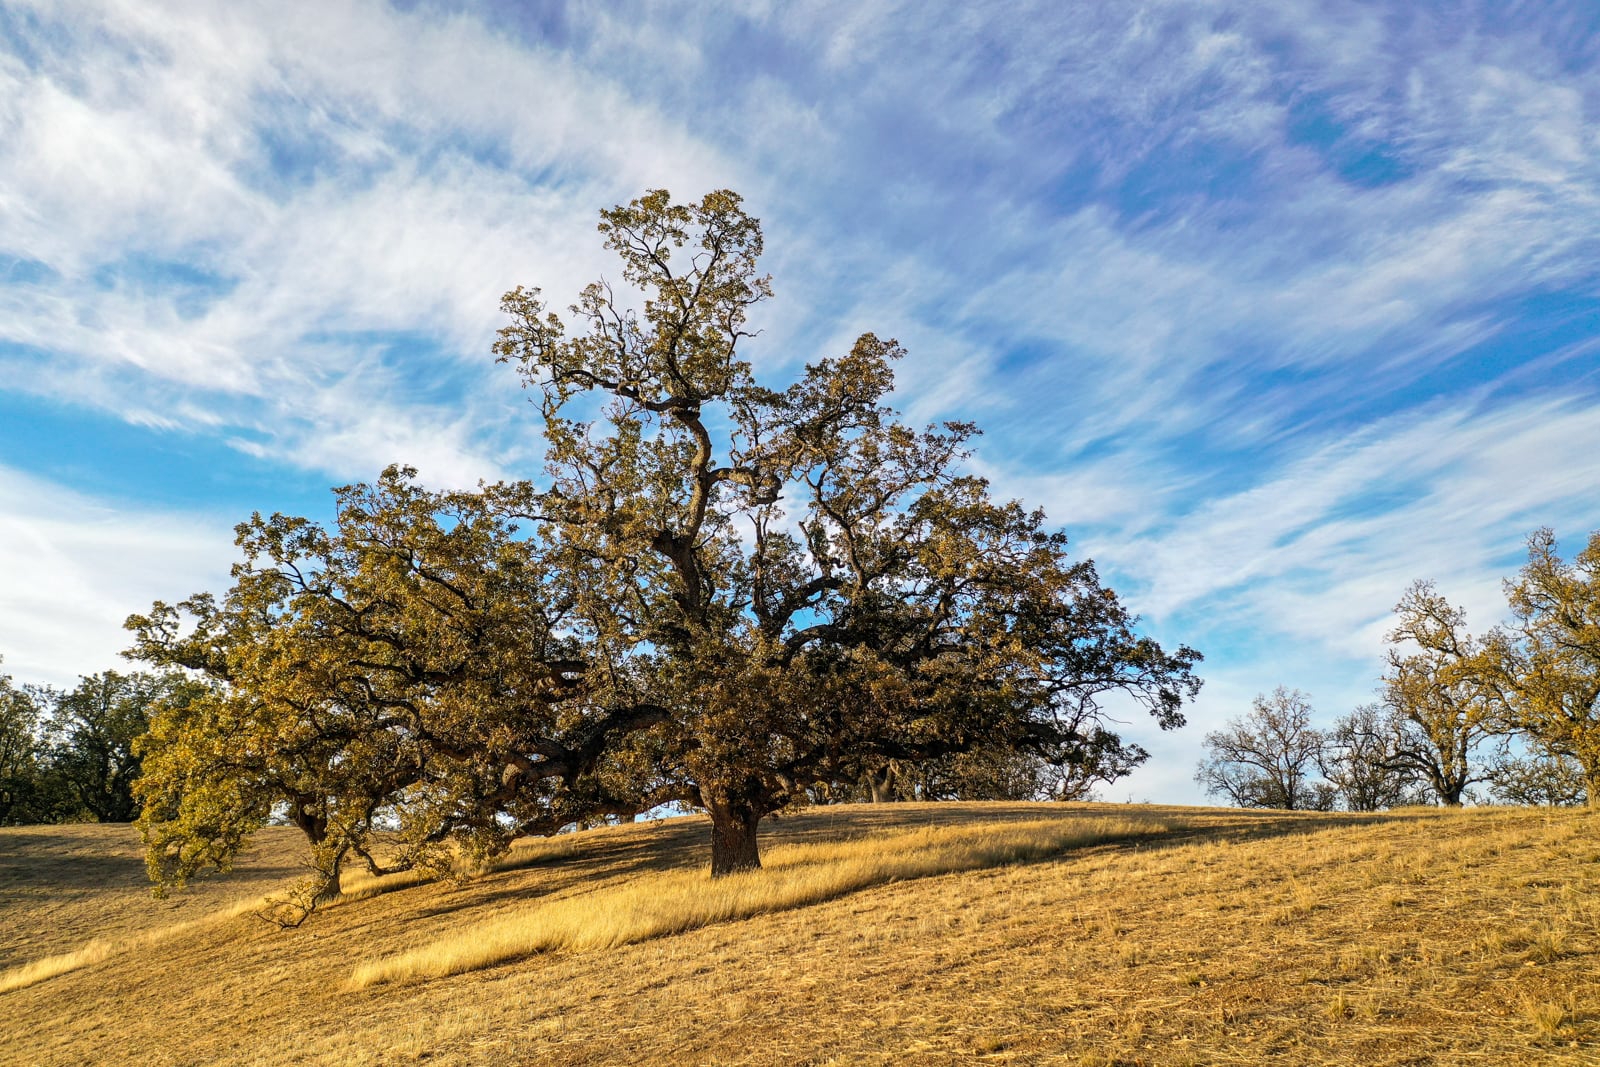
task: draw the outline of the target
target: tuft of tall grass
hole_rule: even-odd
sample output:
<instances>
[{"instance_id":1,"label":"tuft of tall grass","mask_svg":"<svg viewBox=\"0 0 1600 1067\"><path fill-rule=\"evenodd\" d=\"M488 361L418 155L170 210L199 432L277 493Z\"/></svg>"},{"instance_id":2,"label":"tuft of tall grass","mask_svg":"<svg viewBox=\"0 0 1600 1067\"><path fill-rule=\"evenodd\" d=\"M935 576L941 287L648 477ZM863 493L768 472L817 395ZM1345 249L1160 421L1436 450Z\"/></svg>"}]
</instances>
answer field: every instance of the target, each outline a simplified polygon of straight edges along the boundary
<instances>
[{"instance_id":1,"label":"tuft of tall grass","mask_svg":"<svg viewBox=\"0 0 1600 1067\"><path fill-rule=\"evenodd\" d=\"M97 940L74 952L46 957L0 972L0 994L28 987L70 971L105 960L114 952L115 946L109 942Z\"/></svg>"},{"instance_id":2,"label":"tuft of tall grass","mask_svg":"<svg viewBox=\"0 0 1600 1067\"><path fill-rule=\"evenodd\" d=\"M511 916L483 923L405 953L358 965L348 983L351 988L464 973L543 952L601 950L684 932L709 925L818 903L875 885L1045 858L1070 849L1166 832L1167 827L1152 821L1107 817L1091 819L1045 819L974 826L945 826L842 842L783 845L770 850L764 869L712 879L701 869L645 875L624 885L542 904Z\"/></svg>"},{"instance_id":3,"label":"tuft of tall grass","mask_svg":"<svg viewBox=\"0 0 1600 1067\"><path fill-rule=\"evenodd\" d=\"M0 995L28 987L72 971L102 962L114 956L158 944L205 924L227 920L262 907L271 898L243 898L209 915L149 931L135 936L114 940L96 940L75 951L46 957L0 971Z\"/></svg>"}]
</instances>

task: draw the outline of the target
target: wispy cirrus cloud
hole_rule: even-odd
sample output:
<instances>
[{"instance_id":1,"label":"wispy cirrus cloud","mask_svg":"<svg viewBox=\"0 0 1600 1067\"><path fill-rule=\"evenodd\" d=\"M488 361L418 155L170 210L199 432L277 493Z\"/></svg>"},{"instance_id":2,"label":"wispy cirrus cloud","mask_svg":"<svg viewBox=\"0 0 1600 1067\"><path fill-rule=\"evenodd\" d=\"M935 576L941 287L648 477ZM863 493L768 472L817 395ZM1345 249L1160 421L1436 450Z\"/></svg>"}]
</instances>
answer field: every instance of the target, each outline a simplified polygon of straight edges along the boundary
<instances>
[{"instance_id":1,"label":"wispy cirrus cloud","mask_svg":"<svg viewBox=\"0 0 1600 1067\"><path fill-rule=\"evenodd\" d=\"M225 18L204 7L100 10L83 4L77 18L52 7L20 27L28 48L6 65L6 196L0 199L0 245L29 272L29 282L7 287L4 361L23 387L56 399L86 400L183 428L235 423L251 431L254 447L346 477L364 469L388 439L414 437L378 429L401 424L423 434L422 449L458 456L449 478L504 444L505 426L492 420L469 434L442 418L369 419L375 400L398 415L449 377L457 394L473 394L492 373L486 355L499 295L523 279L592 275L601 266L591 231L595 205L627 196L649 171L709 184L715 156L612 86L595 82L565 58L514 49L475 19L427 20L373 5L325 9L282 20L269 5L232 7ZM418 335L431 343L422 361L395 349L375 357L365 335L375 331ZM493 402L475 412L504 414Z\"/></svg>"}]
</instances>

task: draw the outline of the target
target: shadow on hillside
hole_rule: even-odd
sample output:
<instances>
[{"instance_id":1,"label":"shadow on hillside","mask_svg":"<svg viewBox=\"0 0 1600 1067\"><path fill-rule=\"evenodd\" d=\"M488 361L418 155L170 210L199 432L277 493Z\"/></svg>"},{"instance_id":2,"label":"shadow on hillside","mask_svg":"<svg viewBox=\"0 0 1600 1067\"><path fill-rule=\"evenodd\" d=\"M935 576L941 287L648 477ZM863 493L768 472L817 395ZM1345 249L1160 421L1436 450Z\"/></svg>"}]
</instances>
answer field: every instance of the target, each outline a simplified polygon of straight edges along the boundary
<instances>
[{"instance_id":1,"label":"shadow on hillside","mask_svg":"<svg viewBox=\"0 0 1600 1067\"><path fill-rule=\"evenodd\" d=\"M136 830L130 824L70 824L8 828L0 833L0 891L20 897L85 898L108 892L148 895L151 887L144 860L143 845ZM266 828L241 851L231 872L223 873L208 869L198 872L190 879L190 889L210 889L209 893L191 894L182 890L164 903L168 910L193 901L210 901L234 887L268 887L304 875L298 830L286 834L279 828Z\"/></svg>"},{"instance_id":2,"label":"shadow on hillside","mask_svg":"<svg viewBox=\"0 0 1600 1067\"><path fill-rule=\"evenodd\" d=\"M709 823L702 817L689 816L658 820L651 824L635 824L579 832L583 847L554 855L542 854L536 844L533 855L518 857L515 852L503 857L486 876L462 887L468 892L436 902L418 914L430 917L507 901L528 901L559 894L578 896L618 880L645 873L689 869L709 865ZM535 887L506 876L528 871L538 871L544 876ZM488 888L491 879L502 880L501 888Z\"/></svg>"},{"instance_id":3,"label":"shadow on hillside","mask_svg":"<svg viewBox=\"0 0 1600 1067\"><path fill-rule=\"evenodd\" d=\"M0 850L0 886L9 891L47 890L53 893L93 893L111 889L143 888L149 885L136 834L127 826L89 828L76 826L62 829L29 827L6 834Z\"/></svg>"},{"instance_id":4,"label":"shadow on hillside","mask_svg":"<svg viewBox=\"0 0 1600 1067\"><path fill-rule=\"evenodd\" d=\"M1141 848L1211 839L1246 840L1298 835L1405 820L1408 816L1389 813L1360 814L1227 809L1192 809L1142 805L1060 804L886 803L814 806L794 813L769 816L761 823L760 838L763 850L782 844L808 844L853 840L881 833L981 822L1122 818L1168 825L1166 832L1137 838ZM571 863L583 867L583 878L598 873L618 875L709 866L709 821L701 814L657 820L645 834L641 824L599 831L579 849L563 855L512 858L496 867L496 872L538 868L548 871ZM609 840L599 834L622 832ZM1431 812L1413 818L1438 817Z\"/></svg>"},{"instance_id":5,"label":"shadow on hillside","mask_svg":"<svg viewBox=\"0 0 1600 1067\"><path fill-rule=\"evenodd\" d=\"M780 845L848 841L879 834L966 823L1119 818L1165 824L1166 831L1090 846L1095 850L1155 851L1206 841L1239 842L1305 835L1332 829L1351 829L1408 818L1403 815L1259 811L1243 809L1198 809L1140 805L1008 803L887 803L879 804L822 805L762 820L761 845L764 851ZM578 832L570 850L546 851L549 842L564 841L566 834L529 846L530 855L507 854L486 874L420 909L419 916L434 917L507 903L531 901L557 895L580 896L641 874L709 868L710 826L705 815L689 815ZM515 876L532 870L541 874L536 884ZM1053 862L1070 855L1070 851L1033 862Z\"/></svg>"},{"instance_id":6,"label":"shadow on hillside","mask_svg":"<svg viewBox=\"0 0 1600 1067\"><path fill-rule=\"evenodd\" d=\"M1224 842L1237 843L1303 836L1335 829L1352 830L1386 822L1392 823L1403 817L1380 814L1271 812L1252 812L1241 809L1237 812L1204 810L1186 813L1169 820L1169 829L1163 833L1141 837L1118 847L1136 851L1151 851L1185 846L1201 842Z\"/></svg>"}]
</instances>

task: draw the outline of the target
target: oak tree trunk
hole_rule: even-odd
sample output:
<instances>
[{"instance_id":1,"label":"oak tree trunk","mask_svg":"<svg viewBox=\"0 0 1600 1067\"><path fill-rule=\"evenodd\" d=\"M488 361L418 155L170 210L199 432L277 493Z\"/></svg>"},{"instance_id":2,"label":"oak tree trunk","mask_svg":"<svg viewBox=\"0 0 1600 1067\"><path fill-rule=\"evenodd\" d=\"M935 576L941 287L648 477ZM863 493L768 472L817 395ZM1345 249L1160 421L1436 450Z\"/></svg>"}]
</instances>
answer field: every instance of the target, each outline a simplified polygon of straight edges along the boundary
<instances>
[{"instance_id":1,"label":"oak tree trunk","mask_svg":"<svg viewBox=\"0 0 1600 1067\"><path fill-rule=\"evenodd\" d=\"M761 866L757 837L757 827L762 814L754 804L744 800L718 799L709 801L707 806L712 820L712 876L716 877L741 871L757 869Z\"/></svg>"}]
</instances>

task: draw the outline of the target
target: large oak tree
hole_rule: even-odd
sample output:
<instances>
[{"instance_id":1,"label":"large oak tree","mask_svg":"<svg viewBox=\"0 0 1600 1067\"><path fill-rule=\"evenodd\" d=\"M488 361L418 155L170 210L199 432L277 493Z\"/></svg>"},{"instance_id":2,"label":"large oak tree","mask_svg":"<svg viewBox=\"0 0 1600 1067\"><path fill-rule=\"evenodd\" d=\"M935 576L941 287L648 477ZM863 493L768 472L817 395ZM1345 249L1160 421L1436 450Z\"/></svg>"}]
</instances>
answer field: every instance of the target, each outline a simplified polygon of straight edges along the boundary
<instances>
[{"instance_id":1,"label":"large oak tree","mask_svg":"<svg viewBox=\"0 0 1600 1067\"><path fill-rule=\"evenodd\" d=\"M761 387L740 355L749 309L770 292L758 269L761 229L729 191L683 206L659 191L602 214L601 229L643 302L633 306L602 281L582 291L573 336L533 290L508 293L498 356L517 365L540 400L548 479L458 492L425 491L405 468L339 491L334 527L276 514L241 525L233 588L220 600L204 594L130 619L140 659L204 672L215 684L198 698L158 708L143 746L142 820L153 875L165 886L207 865L225 866L255 827L281 813L307 833L316 872L301 903L336 890L341 862L352 852L374 867L442 862L444 845L489 854L513 836L678 801L711 813L713 874L759 866L758 822L820 787L977 750L1025 752L1072 782L1115 779L1145 757L1105 728L1108 694L1174 728L1198 686L1193 649L1168 652L1136 631L1136 620L1036 510L996 499L960 466L976 428L960 422L914 429L886 405L899 346L867 333L846 354L812 364L786 389ZM377 829L391 830L383 858L372 847Z\"/></svg>"},{"instance_id":2,"label":"large oak tree","mask_svg":"<svg viewBox=\"0 0 1600 1067\"><path fill-rule=\"evenodd\" d=\"M846 354L812 363L785 389L759 385L742 353L751 308L771 292L758 266L763 234L734 193L721 191L684 205L657 190L602 214L601 230L636 298L594 282L570 309L573 329L532 289L509 292L497 354L518 367L540 404L551 482L542 502L554 567L571 578L573 605L605 703L665 708L669 722L639 739L654 769L647 800L683 800L711 813L713 874L758 866L757 824L820 783L859 779L890 760L911 764L994 743L1034 751L1065 765L1078 751L1106 743L1102 702L1110 692L1147 709L1164 729L1182 724L1181 704L1199 688L1192 648L1168 652L1146 636L1089 562L1070 560L1065 539L1038 511L991 498L987 483L960 470L976 428L959 421L921 428L906 425L886 403L901 350L895 342L865 333Z\"/></svg>"}]
</instances>

